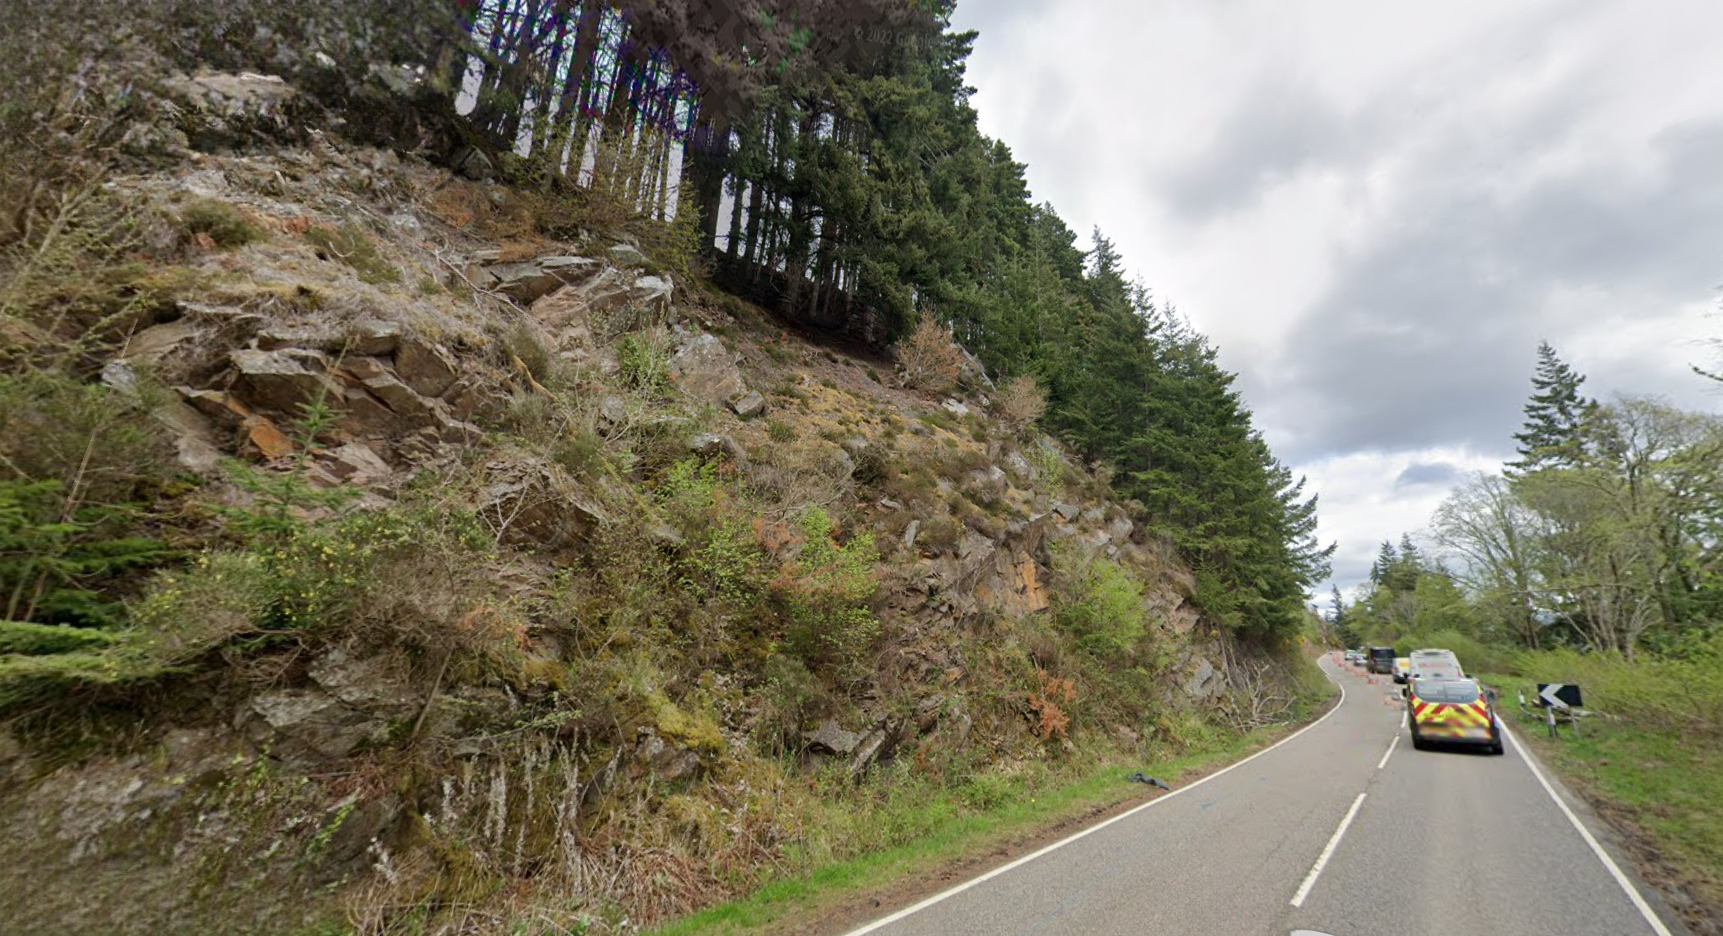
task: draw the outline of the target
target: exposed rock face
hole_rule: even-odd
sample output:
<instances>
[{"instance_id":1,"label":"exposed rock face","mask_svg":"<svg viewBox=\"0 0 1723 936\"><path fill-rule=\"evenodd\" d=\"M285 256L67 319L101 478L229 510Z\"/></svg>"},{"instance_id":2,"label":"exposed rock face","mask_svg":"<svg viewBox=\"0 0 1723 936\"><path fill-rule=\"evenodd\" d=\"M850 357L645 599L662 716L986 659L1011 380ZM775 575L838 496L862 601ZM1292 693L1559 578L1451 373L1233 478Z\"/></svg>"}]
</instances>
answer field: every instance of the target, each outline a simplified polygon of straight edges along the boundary
<instances>
[{"instance_id":1,"label":"exposed rock face","mask_svg":"<svg viewBox=\"0 0 1723 936\"><path fill-rule=\"evenodd\" d=\"M230 359L237 376L236 386L248 400L261 407L284 413L296 412L300 406L320 398L341 399L340 391L324 374L307 368L300 359L281 351L265 351L244 349L232 352Z\"/></svg>"},{"instance_id":2,"label":"exposed rock face","mask_svg":"<svg viewBox=\"0 0 1723 936\"><path fill-rule=\"evenodd\" d=\"M583 257L556 255L528 261L492 264L483 267L479 278L480 285L486 285L522 303L529 304L567 285L585 282L598 272L601 265L598 261Z\"/></svg>"},{"instance_id":3,"label":"exposed rock face","mask_svg":"<svg viewBox=\"0 0 1723 936\"><path fill-rule=\"evenodd\" d=\"M668 277L639 275L582 258L550 258L581 261L579 265L543 267L544 260L532 267L537 273L524 272L521 264L506 265L521 283L508 294L531 305L531 312L558 346L588 345L596 338L609 339L649 322L667 320L674 286Z\"/></svg>"},{"instance_id":4,"label":"exposed rock face","mask_svg":"<svg viewBox=\"0 0 1723 936\"><path fill-rule=\"evenodd\" d=\"M820 723L814 730L805 732L802 736L809 749L815 752L847 757L854 753L863 740L863 735L844 729L835 718L828 718Z\"/></svg>"},{"instance_id":5,"label":"exposed rock face","mask_svg":"<svg viewBox=\"0 0 1723 936\"><path fill-rule=\"evenodd\" d=\"M666 741L656 733L642 728L643 733L635 752L636 774L644 774L650 772L658 782L673 783L697 772L702 765L698 752Z\"/></svg>"},{"instance_id":6,"label":"exposed rock face","mask_svg":"<svg viewBox=\"0 0 1723 936\"><path fill-rule=\"evenodd\" d=\"M204 331L195 320L181 319L176 321L153 326L139 332L127 343L121 359L130 362L137 361L156 363L179 346L200 336Z\"/></svg>"},{"instance_id":7,"label":"exposed rock face","mask_svg":"<svg viewBox=\"0 0 1723 936\"><path fill-rule=\"evenodd\" d=\"M699 333L688 340L670 361L669 369L672 379L682 391L696 398L722 405L748 392L735 362L734 356L717 337L708 333Z\"/></svg>"},{"instance_id":8,"label":"exposed rock face","mask_svg":"<svg viewBox=\"0 0 1723 936\"><path fill-rule=\"evenodd\" d=\"M426 397L440 397L452 387L456 376L455 366L447 351L440 346L420 340L408 340L400 343L394 358L395 369L401 381L417 393Z\"/></svg>"},{"instance_id":9,"label":"exposed rock face","mask_svg":"<svg viewBox=\"0 0 1723 936\"><path fill-rule=\"evenodd\" d=\"M185 144L208 153L231 150L262 141L287 141L302 138L312 106L302 100L294 89L278 76L248 73L201 72L193 76L172 76L163 83L164 90L177 101L176 130ZM128 150L154 149L128 139Z\"/></svg>"},{"instance_id":10,"label":"exposed rock face","mask_svg":"<svg viewBox=\"0 0 1723 936\"><path fill-rule=\"evenodd\" d=\"M640 268L650 266L650 261L638 248L628 244L624 243L613 246L610 250L610 257L620 266Z\"/></svg>"},{"instance_id":11,"label":"exposed rock face","mask_svg":"<svg viewBox=\"0 0 1723 936\"><path fill-rule=\"evenodd\" d=\"M750 419L763 414L766 409L766 401L760 393L750 390L740 397L730 401L730 408L735 414L744 419Z\"/></svg>"}]
</instances>

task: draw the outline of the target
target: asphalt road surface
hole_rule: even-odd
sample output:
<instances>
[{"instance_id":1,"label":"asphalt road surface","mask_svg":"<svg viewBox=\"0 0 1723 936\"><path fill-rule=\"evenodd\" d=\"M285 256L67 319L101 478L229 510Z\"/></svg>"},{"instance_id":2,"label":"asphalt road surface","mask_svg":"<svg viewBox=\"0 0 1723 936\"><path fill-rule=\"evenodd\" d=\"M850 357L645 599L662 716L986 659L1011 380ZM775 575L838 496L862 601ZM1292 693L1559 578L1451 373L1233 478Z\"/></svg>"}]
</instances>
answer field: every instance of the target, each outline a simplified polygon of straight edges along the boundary
<instances>
[{"instance_id":1,"label":"asphalt road surface","mask_svg":"<svg viewBox=\"0 0 1723 936\"><path fill-rule=\"evenodd\" d=\"M1645 902L1643 886L1626 875L1557 795L1515 742L1499 757L1459 750L1414 751L1406 735L1394 685L1344 671L1326 655L1321 665L1346 691L1343 702L1321 721L1251 759L850 933L908 936L1112 934L1290 934L1305 930L1333 936L1514 934L1518 936L1667 936L1686 932Z\"/></svg>"}]
</instances>

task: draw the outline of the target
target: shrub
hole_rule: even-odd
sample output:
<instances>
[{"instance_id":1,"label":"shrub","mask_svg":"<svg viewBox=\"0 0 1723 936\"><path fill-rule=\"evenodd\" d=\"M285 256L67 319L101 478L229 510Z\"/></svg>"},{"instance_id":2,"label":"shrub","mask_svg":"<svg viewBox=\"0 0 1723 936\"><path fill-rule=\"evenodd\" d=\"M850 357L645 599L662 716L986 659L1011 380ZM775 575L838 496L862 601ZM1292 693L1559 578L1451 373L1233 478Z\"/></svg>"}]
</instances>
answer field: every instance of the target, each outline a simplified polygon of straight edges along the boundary
<instances>
[{"instance_id":1,"label":"shrub","mask_svg":"<svg viewBox=\"0 0 1723 936\"><path fill-rule=\"evenodd\" d=\"M1723 739L1723 637L1694 641L1679 655L1654 656L1643 655L1631 662L1617 652L1580 652L1568 649L1522 653L1517 667L1528 683L1545 682L1577 683L1581 686L1587 707L1679 734L1696 733L1714 739ZM1528 696L1535 686L1526 685Z\"/></svg>"},{"instance_id":2,"label":"shrub","mask_svg":"<svg viewBox=\"0 0 1723 936\"><path fill-rule=\"evenodd\" d=\"M1422 635L1412 635L1395 641L1396 656L1408 656L1414 649L1429 648L1441 648L1454 651L1465 671L1475 673L1511 673L1515 667L1514 652L1483 643L1457 631L1449 629Z\"/></svg>"},{"instance_id":3,"label":"shrub","mask_svg":"<svg viewBox=\"0 0 1723 936\"><path fill-rule=\"evenodd\" d=\"M921 528L918 538L919 543L935 554L946 553L955 550L962 537L963 525L948 514L930 518Z\"/></svg>"},{"instance_id":4,"label":"shrub","mask_svg":"<svg viewBox=\"0 0 1723 936\"><path fill-rule=\"evenodd\" d=\"M767 433L769 438L775 442L785 443L793 441L797 436L795 428L787 423L776 420L769 420L767 424Z\"/></svg>"},{"instance_id":5,"label":"shrub","mask_svg":"<svg viewBox=\"0 0 1723 936\"><path fill-rule=\"evenodd\" d=\"M0 468L25 479L57 481L68 490L77 489L79 504L115 504L138 499L149 488L166 479L171 471L172 450L159 423L143 416L141 402L116 393L105 386L85 384L48 371L30 370L15 374L0 374ZM152 392L151 387L139 386L140 395Z\"/></svg>"},{"instance_id":6,"label":"shrub","mask_svg":"<svg viewBox=\"0 0 1723 936\"><path fill-rule=\"evenodd\" d=\"M756 740L773 754L799 749L801 745L800 730L814 710L829 701L819 682L800 660L790 656L776 655L765 660L762 682L753 694L759 703L760 716L756 722Z\"/></svg>"},{"instance_id":7,"label":"shrub","mask_svg":"<svg viewBox=\"0 0 1723 936\"><path fill-rule=\"evenodd\" d=\"M305 233L304 238L317 249L323 258L339 261L353 269L361 281L375 286L401 282L401 272L383 256L368 233L350 219L333 228L321 225L312 226Z\"/></svg>"},{"instance_id":8,"label":"shrub","mask_svg":"<svg viewBox=\"0 0 1723 936\"><path fill-rule=\"evenodd\" d=\"M878 557L872 535L863 533L842 546L836 540L833 522L823 509L814 508L804 515L799 527L804 540L796 557L782 569L771 587L782 605L787 622L786 642L790 651L813 667L828 666L845 676L854 676L862 661L862 655L878 635L881 628L868 606L878 586L873 569Z\"/></svg>"},{"instance_id":9,"label":"shrub","mask_svg":"<svg viewBox=\"0 0 1723 936\"><path fill-rule=\"evenodd\" d=\"M1000 388L995 400L995 410L998 417L1012 433L1021 436L1029 430L1045 412L1047 401L1045 393L1031 376L1018 376L1010 379Z\"/></svg>"},{"instance_id":10,"label":"shrub","mask_svg":"<svg viewBox=\"0 0 1723 936\"><path fill-rule=\"evenodd\" d=\"M264 238L263 232L249 221L243 213L228 203L208 198L194 199L179 211L179 223L188 234L207 237L210 244L225 249L235 248Z\"/></svg>"},{"instance_id":11,"label":"shrub","mask_svg":"<svg viewBox=\"0 0 1723 936\"><path fill-rule=\"evenodd\" d=\"M32 621L93 627L119 624L124 607L103 591L129 572L161 563L170 553L157 539L126 535L131 510L110 506L80 506L71 501L58 481L28 482L0 481L0 620L22 622Z\"/></svg>"},{"instance_id":12,"label":"shrub","mask_svg":"<svg viewBox=\"0 0 1723 936\"><path fill-rule=\"evenodd\" d=\"M895 352L907 386L934 392L943 392L955 387L962 373L963 357L954 343L949 330L930 317L920 316L911 332L898 343Z\"/></svg>"},{"instance_id":13,"label":"shrub","mask_svg":"<svg viewBox=\"0 0 1723 936\"><path fill-rule=\"evenodd\" d=\"M656 335L630 334L622 339L618 346L618 359L622 376L628 385L648 396L654 396L662 393L669 384L668 364L669 354L664 342Z\"/></svg>"},{"instance_id":14,"label":"shrub","mask_svg":"<svg viewBox=\"0 0 1723 936\"><path fill-rule=\"evenodd\" d=\"M1099 556L1088 556L1074 548L1057 545L1053 551L1054 567L1060 578L1060 586L1054 596L1053 618L1057 626L1072 634L1081 648L1097 656L1131 656L1147 630L1141 583L1115 561Z\"/></svg>"},{"instance_id":15,"label":"shrub","mask_svg":"<svg viewBox=\"0 0 1723 936\"><path fill-rule=\"evenodd\" d=\"M1031 715L1031 729L1037 738L1047 741L1063 738L1067 735L1071 720L1067 707L1076 700L1076 692L1072 679L1052 677L1044 669L1036 669L1037 686L1028 693L1027 702Z\"/></svg>"}]
</instances>

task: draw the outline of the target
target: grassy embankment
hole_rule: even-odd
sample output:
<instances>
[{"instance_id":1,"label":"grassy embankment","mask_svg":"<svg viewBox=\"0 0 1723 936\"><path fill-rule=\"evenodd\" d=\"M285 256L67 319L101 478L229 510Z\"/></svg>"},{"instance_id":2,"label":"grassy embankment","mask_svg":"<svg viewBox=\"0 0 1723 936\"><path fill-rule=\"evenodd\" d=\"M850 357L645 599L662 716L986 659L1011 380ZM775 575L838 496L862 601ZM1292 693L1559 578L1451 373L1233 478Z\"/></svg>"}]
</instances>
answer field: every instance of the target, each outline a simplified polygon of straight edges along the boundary
<instances>
[{"instance_id":1,"label":"grassy embankment","mask_svg":"<svg viewBox=\"0 0 1723 936\"><path fill-rule=\"evenodd\" d=\"M1723 930L1723 656L1713 644L1670 658L1642 658L1630 662L1618 656L1558 651L1522 654L1483 679L1504 689L1502 711L1519 734L1562 779L1628 835L1642 875L1658 885L1690 922L1704 921L1696 932ZM1599 714L1582 721L1578 738L1564 725L1559 738L1551 741L1541 723L1517 714L1516 691L1531 697L1539 682L1579 683L1587 708Z\"/></svg>"},{"instance_id":2,"label":"grassy embankment","mask_svg":"<svg viewBox=\"0 0 1723 936\"><path fill-rule=\"evenodd\" d=\"M973 791L918 789L880 801L874 809L845 817L860 826L899 831L894 844L825 863L766 884L747 897L704 910L651 931L652 936L692 934L738 934L798 930L816 921L877 916L978 873L1014 854L1074 832L1127 801L1145 798L1145 787L1121 781L1128 772L1138 770L1170 781L1176 789L1275 741L1328 710L1332 687L1313 666L1299 668L1298 681L1303 693L1291 722L1242 734L1216 729L1189 743L1182 754L1132 762L1110 758L1079 768L1074 757L1065 769L1040 776L1040 786L999 783L993 802L978 801ZM887 900L871 903L875 895L886 895Z\"/></svg>"}]
</instances>

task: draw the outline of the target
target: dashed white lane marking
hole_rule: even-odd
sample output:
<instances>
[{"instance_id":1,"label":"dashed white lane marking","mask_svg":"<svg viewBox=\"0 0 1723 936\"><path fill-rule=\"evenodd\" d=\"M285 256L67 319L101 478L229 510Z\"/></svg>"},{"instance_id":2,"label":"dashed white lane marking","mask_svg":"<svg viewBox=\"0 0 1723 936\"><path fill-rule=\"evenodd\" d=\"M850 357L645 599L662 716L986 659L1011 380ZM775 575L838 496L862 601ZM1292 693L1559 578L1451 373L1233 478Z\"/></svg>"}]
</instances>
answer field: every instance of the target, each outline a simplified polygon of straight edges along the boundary
<instances>
[{"instance_id":1,"label":"dashed white lane marking","mask_svg":"<svg viewBox=\"0 0 1723 936\"><path fill-rule=\"evenodd\" d=\"M1400 739L1398 733L1393 739L1387 750L1379 762L1376 769L1379 771L1384 768Z\"/></svg>"},{"instance_id":2,"label":"dashed white lane marking","mask_svg":"<svg viewBox=\"0 0 1723 936\"><path fill-rule=\"evenodd\" d=\"M843 936L861 936L872 933L1085 837L1219 777L1281 747L1320 725L1342 708L1346 700L1345 686L1324 671L1340 689L1340 698L1330 710L1317 720L1263 750L1192 783L1076 833L1068 837L878 920L851 931Z\"/></svg>"},{"instance_id":3,"label":"dashed white lane marking","mask_svg":"<svg viewBox=\"0 0 1723 936\"><path fill-rule=\"evenodd\" d=\"M1403 711L1400 727L1403 731L1407 726L1409 713Z\"/></svg>"},{"instance_id":4,"label":"dashed white lane marking","mask_svg":"<svg viewBox=\"0 0 1723 936\"><path fill-rule=\"evenodd\" d=\"M1502 725L1502 731L1512 743L1517 753L1541 785L1623 890L1657 936L1671 936L1671 932L1658 917L1635 887L1582 822L1558 794L1512 732Z\"/></svg>"},{"instance_id":5,"label":"dashed white lane marking","mask_svg":"<svg viewBox=\"0 0 1723 936\"><path fill-rule=\"evenodd\" d=\"M1332 856L1343 836L1358 812L1367 795L1361 792L1356 799L1297 891L1290 901L1291 906L1300 908L1311 891L1322 871Z\"/></svg>"}]
</instances>

